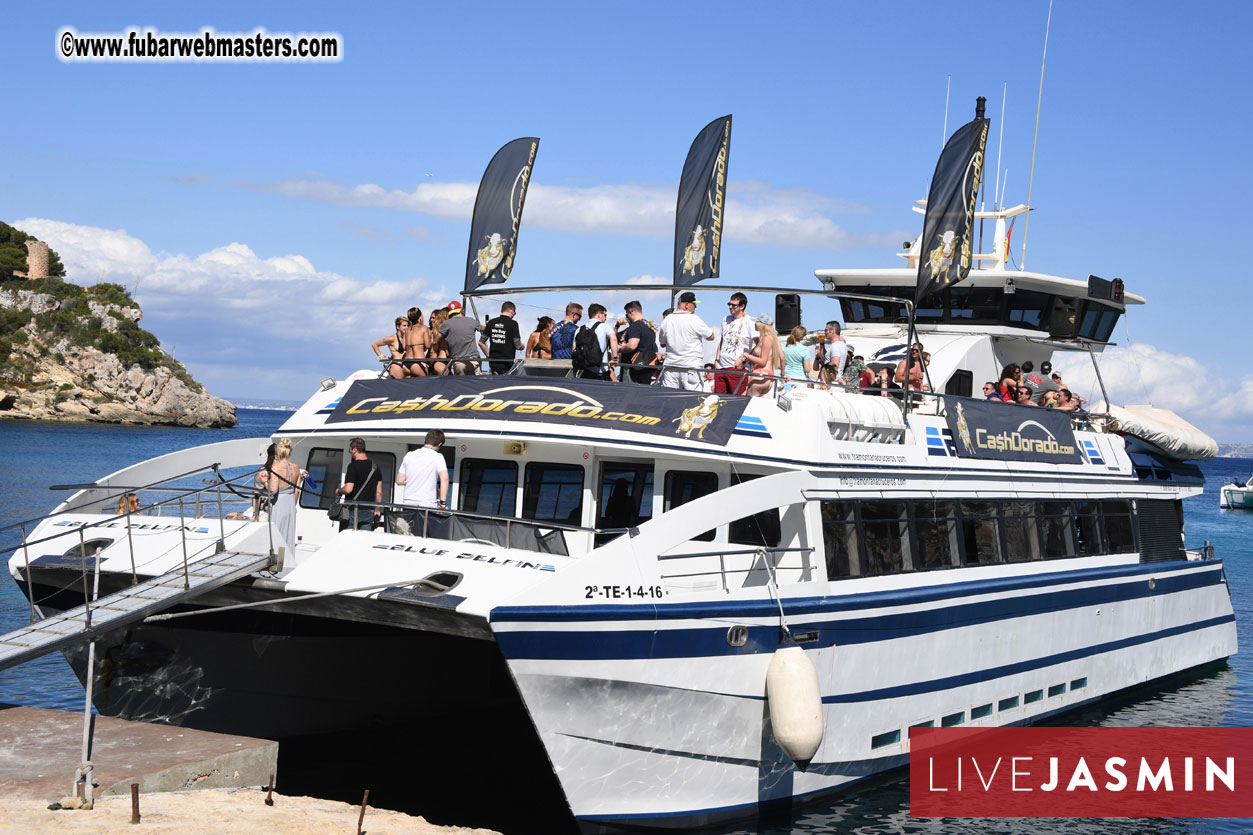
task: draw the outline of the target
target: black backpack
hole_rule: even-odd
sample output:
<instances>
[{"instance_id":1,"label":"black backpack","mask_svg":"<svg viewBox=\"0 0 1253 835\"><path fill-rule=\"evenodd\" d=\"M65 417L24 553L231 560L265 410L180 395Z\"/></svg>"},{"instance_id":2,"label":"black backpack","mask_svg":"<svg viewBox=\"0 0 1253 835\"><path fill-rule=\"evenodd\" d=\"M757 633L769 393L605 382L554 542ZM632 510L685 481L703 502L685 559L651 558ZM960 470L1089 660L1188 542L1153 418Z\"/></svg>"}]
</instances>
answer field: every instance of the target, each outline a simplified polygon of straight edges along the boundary
<instances>
[{"instance_id":1,"label":"black backpack","mask_svg":"<svg viewBox=\"0 0 1253 835\"><path fill-rule=\"evenodd\" d=\"M599 369L603 362L603 355L595 330L602 323L598 321L589 327L582 326L575 335L571 358L573 369L578 372Z\"/></svg>"}]
</instances>

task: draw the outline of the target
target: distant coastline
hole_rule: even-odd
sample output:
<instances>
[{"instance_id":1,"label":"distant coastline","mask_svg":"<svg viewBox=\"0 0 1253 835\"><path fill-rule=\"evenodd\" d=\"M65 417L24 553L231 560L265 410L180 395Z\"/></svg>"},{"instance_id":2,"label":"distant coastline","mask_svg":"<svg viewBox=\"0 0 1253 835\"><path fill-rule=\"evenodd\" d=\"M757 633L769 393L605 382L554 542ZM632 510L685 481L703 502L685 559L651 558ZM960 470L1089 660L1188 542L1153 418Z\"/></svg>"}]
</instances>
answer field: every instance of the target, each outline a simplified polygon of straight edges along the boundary
<instances>
[{"instance_id":1,"label":"distant coastline","mask_svg":"<svg viewBox=\"0 0 1253 835\"><path fill-rule=\"evenodd\" d=\"M251 397L228 397L224 399L228 399L236 408L251 409L259 409L288 412L295 412L303 405L302 401L281 400Z\"/></svg>"},{"instance_id":2,"label":"distant coastline","mask_svg":"<svg viewBox=\"0 0 1253 835\"><path fill-rule=\"evenodd\" d=\"M1218 444L1218 457L1223 458L1253 458L1253 444Z\"/></svg>"}]
</instances>

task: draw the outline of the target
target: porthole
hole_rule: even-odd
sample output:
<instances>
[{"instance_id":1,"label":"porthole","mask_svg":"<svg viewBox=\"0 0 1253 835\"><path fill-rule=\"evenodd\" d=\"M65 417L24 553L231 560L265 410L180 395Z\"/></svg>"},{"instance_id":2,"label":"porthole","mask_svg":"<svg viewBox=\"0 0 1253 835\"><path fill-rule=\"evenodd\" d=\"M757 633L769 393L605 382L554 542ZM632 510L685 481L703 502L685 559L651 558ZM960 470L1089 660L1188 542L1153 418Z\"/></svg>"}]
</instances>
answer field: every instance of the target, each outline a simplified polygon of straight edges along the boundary
<instances>
[{"instance_id":1,"label":"porthole","mask_svg":"<svg viewBox=\"0 0 1253 835\"><path fill-rule=\"evenodd\" d=\"M447 593L460 583L463 575L456 572L442 571L431 574L414 584L414 592L419 595L428 596L439 596Z\"/></svg>"},{"instance_id":2,"label":"porthole","mask_svg":"<svg viewBox=\"0 0 1253 835\"><path fill-rule=\"evenodd\" d=\"M748 636L748 630L746 626L740 625L729 627L727 634L727 641L730 646L735 647L741 647L745 646Z\"/></svg>"},{"instance_id":3,"label":"porthole","mask_svg":"<svg viewBox=\"0 0 1253 835\"><path fill-rule=\"evenodd\" d=\"M80 545L76 543L61 556L68 558L78 559L84 556L91 558L107 547L112 544L113 540L102 538L87 540Z\"/></svg>"}]
</instances>

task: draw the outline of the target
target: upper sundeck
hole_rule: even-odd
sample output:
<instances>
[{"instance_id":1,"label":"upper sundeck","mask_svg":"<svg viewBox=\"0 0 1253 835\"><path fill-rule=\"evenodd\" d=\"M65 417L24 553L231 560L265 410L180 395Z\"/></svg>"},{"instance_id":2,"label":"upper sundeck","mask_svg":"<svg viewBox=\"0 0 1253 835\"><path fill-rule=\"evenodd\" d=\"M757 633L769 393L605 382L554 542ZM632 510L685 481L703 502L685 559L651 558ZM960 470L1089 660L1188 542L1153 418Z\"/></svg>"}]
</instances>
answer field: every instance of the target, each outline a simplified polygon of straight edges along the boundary
<instances>
[{"instance_id":1,"label":"upper sundeck","mask_svg":"<svg viewBox=\"0 0 1253 835\"><path fill-rule=\"evenodd\" d=\"M1144 297L1123 291L1120 280L1111 282L1091 276L1082 281L1009 267L1006 222L1027 211L1027 207L1020 205L990 212L976 212L975 218L995 220L993 252L972 255L973 267L966 279L922 300L916 310L916 325L922 330L976 327L983 331L992 326L1046 333L1049 339L1107 344L1118 319L1129 304L1145 304ZM906 260L906 267L874 269L821 269L814 272L828 291L859 294L885 298L872 300L846 299L840 303L848 326L905 322L910 315L906 305L888 298L914 298L920 254L917 240L908 243L898 256Z\"/></svg>"}]
</instances>

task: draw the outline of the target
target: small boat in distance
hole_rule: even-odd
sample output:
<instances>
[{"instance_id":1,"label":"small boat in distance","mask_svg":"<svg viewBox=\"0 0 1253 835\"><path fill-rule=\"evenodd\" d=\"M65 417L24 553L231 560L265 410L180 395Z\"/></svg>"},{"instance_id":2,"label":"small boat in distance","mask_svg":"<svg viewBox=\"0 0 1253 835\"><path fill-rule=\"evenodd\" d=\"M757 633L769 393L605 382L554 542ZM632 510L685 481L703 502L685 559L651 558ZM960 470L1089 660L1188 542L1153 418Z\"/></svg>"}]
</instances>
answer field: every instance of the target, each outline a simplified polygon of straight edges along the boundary
<instances>
[{"instance_id":1,"label":"small boat in distance","mask_svg":"<svg viewBox=\"0 0 1253 835\"><path fill-rule=\"evenodd\" d=\"M1247 481L1243 483L1236 480L1229 484L1225 484L1220 488L1219 509L1253 509L1253 476Z\"/></svg>"}]
</instances>

